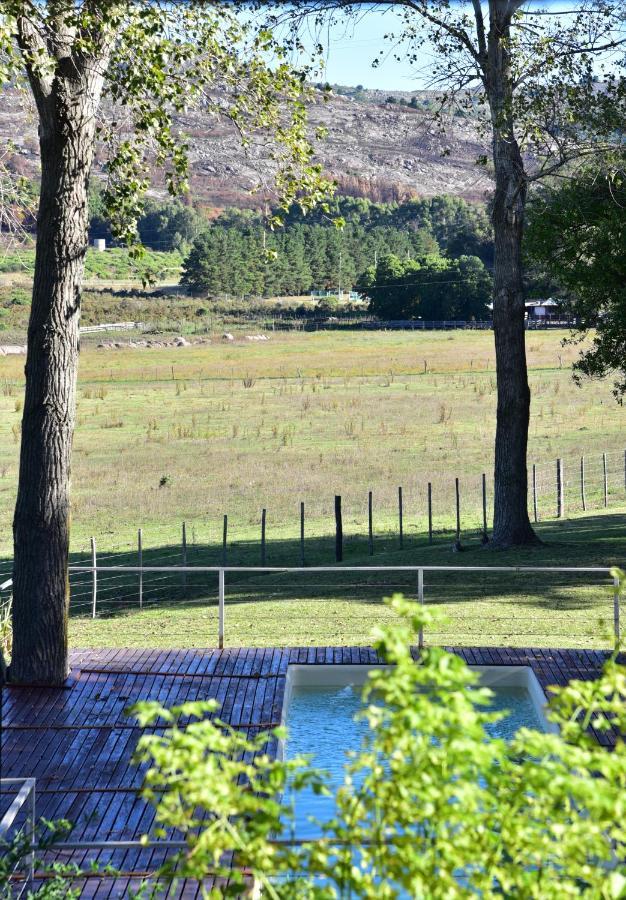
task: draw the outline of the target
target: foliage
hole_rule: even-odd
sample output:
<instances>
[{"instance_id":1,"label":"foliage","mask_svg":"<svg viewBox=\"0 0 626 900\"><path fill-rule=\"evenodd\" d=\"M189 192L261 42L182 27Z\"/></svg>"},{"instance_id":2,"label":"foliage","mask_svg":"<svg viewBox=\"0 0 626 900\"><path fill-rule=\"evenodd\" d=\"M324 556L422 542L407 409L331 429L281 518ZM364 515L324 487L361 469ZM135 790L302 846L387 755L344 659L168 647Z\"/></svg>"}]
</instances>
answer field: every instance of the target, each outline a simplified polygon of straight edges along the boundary
<instances>
[{"instance_id":1,"label":"foliage","mask_svg":"<svg viewBox=\"0 0 626 900\"><path fill-rule=\"evenodd\" d=\"M463 255L478 255L487 266L493 263L493 236L488 211L484 204L468 202L458 197L444 194L428 198L416 198L397 203L376 203L367 199L336 195L329 200L326 208L316 208L304 214L294 204L285 215L285 224L328 224L330 218L340 219L349 224L362 225L368 233L376 228L387 228L413 232L425 232L434 239L442 252L452 257Z\"/></svg>"},{"instance_id":2,"label":"foliage","mask_svg":"<svg viewBox=\"0 0 626 900\"><path fill-rule=\"evenodd\" d=\"M28 867L29 857L34 854L34 866L36 871L45 875L39 886L28 890L27 897L39 900L71 900L80 896L80 891L72 888L72 880L81 876L81 870L77 865L58 862L48 863L38 855L43 854L57 842L67 837L72 828L71 823L66 820L51 821L42 818L36 825L33 838L21 829L10 840L0 839L0 899L7 900L15 896L11 876L17 868ZM96 872L93 866L89 871Z\"/></svg>"},{"instance_id":3,"label":"foliage","mask_svg":"<svg viewBox=\"0 0 626 900\"><path fill-rule=\"evenodd\" d=\"M493 255L487 216L484 208L453 198L442 196L420 201L410 201L400 204L376 204L364 199L338 197L329 202L326 209L313 211L305 216L293 207L287 211L281 232L266 231L260 217L249 211L227 210L196 240L183 266L183 282L195 291L218 295L224 294L276 296L301 294L313 289L352 289L361 274L378 258L391 253L404 257L438 257L441 248L451 258L479 252L488 263ZM342 230L333 226L336 220L345 222Z\"/></svg>"},{"instance_id":4,"label":"foliage","mask_svg":"<svg viewBox=\"0 0 626 900\"><path fill-rule=\"evenodd\" d=\"M147 198L137 224L139 237L144 247L157 251L168 252L175 251L186 252L199 231L206 227L206 220L191 207L173 199L161 200ZM111 227L103 201L101 191L91 191L90 196L90 239L104 238L109 242L113 240Z\"/></svg>"},{"instance_id":5,"label":"foliage","mask_svg":"<svg viewBox=\"0 0 626 900\"><path fill-rule=\"evenodd\" d=\"M376 267L369 268L357 282L357 289L363 292L370 300L370 311L383 319L407 319L422 318L428 320L483 319L488 318L487 304L491 296L492 287L491 278L481 261L476 257L463 256L454 260L433 256L403 260L392 254L381 257Z\"/></svg>"},{"instance_id":6,"label":"foliage","mask_svg":"<svg viewBox=\"0 0 626 900\"><path fill-rule=\"evenodd\" d=\"M0 685L2 684L6 661L11 659L12 641L12 634L11 611L12 599L10 593L4 599L0 598Z\"/></svg>"},{"instance_id":7,"label":"foliage","mask_svg":"<svg viewBox=\"0 0 626 900\"><path fill-rule=\"evenodd\" d=\"M586 168L564 183L547 188L535 197L530 206L530 219L525 246L530 257L569 296L568 306L577 318L577 328L584 338L594 328L591 347L584 349L574 368L577 376L602 377L617 372L614 393L620 399L626 391L626 176L623 159L610 168Z\"/></svg>"},{"instance_id":8,"label":"foliage","mask_svg":"<svg viewBox=\"0 0 626 900\"><path fill-rule=\"evenodd\" d=\"M191 107L202 107L209 117L230 123L246 145L254 137L268 142L269 170L259 174L258 189L285 207L296 201L306 208L325 199L331 188L313 159L313 149L309 140L304 100L307 96L306 67L296 71L287 59L288 48L276 41L270 30L237 16L235 9L217 0L199 0L191 4L154 4L131 0L103 5L42 3L34 7L21 0L0 1L0 83L25 84L26 75L34 91L46 94L57 77L63 77L62 59L73 59L78 72L98 67L104 76L105 114L99 118L99 138L107 158L107 183L101 195L99 213L106 216L114 236L131 245L137 245L137 227L149 181L146 174L154 166L161 168L168 191L175 196L187 190L188 144L177 117ZM82 101L98 105L97 89L91 98L87 87Z\"/></svg>"},{"instance_id":9,"label":"foliage","mask_svg":"<svg viewBox=\"0 0 626 900\"><path fill-rule=\"evenodd\" d=\"M320 225L292 225L276 233L266 233L262 227L239 229L214 225L197 239L183 265L182 282L195 291L213 294L249 294L269 296L299 295L315 289L351 290L358 276L376 254L392 250L405 253L421 253L433 247L434 241L421 232L409 233L387 228L376 228L368 233L362 226L348 225L342 230Z\"/></svg>"},{"instance_id":10,"label":"foliage","mask_svg":"<svg viewBox=\"0 0 626 900\"><path fill-rule=\"evenodd\" d=\"M134 758L137 763L149 763L141 793L144 798L154 804L158 826L154 836L164 837L172 827L185 836L189 849L165 863L159 875L174 878L194 878L200 881L210 875L230 880L230 887L216 892L214 896L239 896L252 876L263 884L271 897L274 893L268 878L287 868L285 856L271 841L291 812L288 803L282 797L305 786L322 789L319 774L307 768L304 758L284 762L275 758L277 741L285 736L281 728L248 737L216 718L210 718L220 705L215 700L186 703L168 710L156 701L140 703L130 709L143 728L161 720L169 725L163 734L145 734L140 738Z\"/></svg>"},{"instance_id":11,"label":"foliage","mask_svg":"<svg viewBox=\"0 0 626 900\"><path fill-rule=\"evenodd\" d=\"M148 765L142 794L154 803L160 827L181 829L189 847L163 871L204 879L211 870L225 874L224 853L235 869L242 867L274 897L340 897L393 898L405 895L420 897L572 897L617 898L626 896L625 829L626 745L620 740L610 754L588 734L587 727L626 729L626 669L611 658L597 681L577 681L552 690L548 717L561 731L539 732L523 727L510 741L489 736L488 727L503 715L489 711L490 690L478 687L478 676L458 657L439 648L427 648L416 661L410 649L418 630L431 622L420 606L396 596L389 602L401 621L376 634L374 644L390 669L373 672L365 688L362 716L369 726L361 748L347 764L344 782L336 794L336 817L322 825L323 838L297 843L271 841L271 836L291 837L293 825L281 796L291 781L297 804L297 789L310 781L321 791L324 780L300 759L283 762L269 758L265 749L278 737L275 731L247 738L216 720L202 718L183 729L181 718L214 715L216 703L185 704L171 712L155 703L137 705L133 711L143 725L162 719L169 725L161 735L143 736L137 758ZM242 886L244 875L235 871L236 889Z\"/></svg>"}]
</instances>

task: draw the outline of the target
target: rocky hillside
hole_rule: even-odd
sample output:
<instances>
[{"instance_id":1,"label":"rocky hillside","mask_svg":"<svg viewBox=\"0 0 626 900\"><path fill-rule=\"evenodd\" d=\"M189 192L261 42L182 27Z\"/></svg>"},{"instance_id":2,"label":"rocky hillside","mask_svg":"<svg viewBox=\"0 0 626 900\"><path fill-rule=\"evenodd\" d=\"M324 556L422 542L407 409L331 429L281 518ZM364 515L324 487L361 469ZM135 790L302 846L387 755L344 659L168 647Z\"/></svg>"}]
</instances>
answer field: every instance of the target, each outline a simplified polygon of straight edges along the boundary
<instances>
[{"instance_id":1,"label":"rocky hillside","mask_svg":"<svg viewBox=\"0 0 626 900\"><path fill-rule=\"evenodd\" d=\"M338 182L343 193L384 201L448 193L468 199L483 199L490 186L489 176L474 161L487 150L473 120L459 116L449 119L444 136L432 124L433 97L422 91L408 106L411 95L395 92L391 97L383 92L342 88L326 101L320 91L309 108L312 126L324 125L329 135L317 146L317 159ZM248 194L268 165L266 147L258 141L244 153L233 129L197 111L180 118L180 126L189 136L191 147L191 183L193 200L207 206L256 206L259 198ZM35 118L15 93L4 91L0 97L0 142L12 141L15 147L9 157L9 166L18 174L36 176L38 164ZM105 160L101 153L96 163L100 174ZM160 190L159 181L155 178L155 190Z\"/></svg>"}]
</instances>

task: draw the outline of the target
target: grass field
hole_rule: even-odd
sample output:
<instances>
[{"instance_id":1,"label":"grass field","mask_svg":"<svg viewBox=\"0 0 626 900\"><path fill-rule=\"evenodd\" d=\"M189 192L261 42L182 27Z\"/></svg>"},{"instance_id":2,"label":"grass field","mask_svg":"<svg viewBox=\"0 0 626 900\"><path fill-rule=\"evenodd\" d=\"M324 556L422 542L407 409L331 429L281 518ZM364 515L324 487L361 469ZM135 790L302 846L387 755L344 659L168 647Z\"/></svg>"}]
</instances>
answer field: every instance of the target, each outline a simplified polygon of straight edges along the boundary
<instances>
[{"instance_id":1,"label":"grass field","mask_svg":"<svg viewBox=\"0 0 626 900\"><path fill-rule=\"evenodd\" d=\"M176 251L164 252L151 250L145 253L140 261L133 260L125 248L109 248L104 253L90 248L87 252L85 262L85 279L122 280L134 280L141 286L142 275L148 273L152 278L160 279L167 277L176 280L180 273L182 255ZM35 249L31 248L6 250L0 254L0 274L22 275L32 277L35 261Z\"/></svg>"},{"instance_id":2,"label":"grass field","mask_svg":"<svg viewBox=\"0 0 626 900\"><path fill-rule=\"evenodd\" d=\"M471 535L480 524L480 476L491 471L496 396L492 335L488 332L327 332L273 334L267 342L224 342L216 335L210 343L179 349L103 351L87 345L81 357L73 481L73 559L86 559L89 537L94 534L101 560L136 562L137 528L142 527L146 563L180 562L180 522L186 520L190 563L220 564L223 513L229 516L228 563L259 564L260 510L267 508L267 564L299 564L299 503L305 502L307 562L333 563L333 497L343 495L347 563L425 562L436 557L444 564L489 559ZM617 511L625 501L623 410L613 402L608 382L573 385L569 365L577 350L560 346L566 332L529 332L527 339L533 401L529 458L538 462L539 518L549 520L556 513L555 457L565 457L568 514L579 508L578 456L587 453L588 509L602 506L602 451L608 450L609 502ZM392 584L350 587L349 606L325 607L318 629L304 614L315 586L301 583L302 607L264 602L257 612L255 593L275 590L268 579L242 590L243 603L229 613L232 643L297 642L298 635L328 643L367 638L372 605L353 601L366 593L376 604ZM544 589L555 603L561 590L536 584L529 593L495 584L485 587L488 604L504 589L510 598L504 614L482 609L479 633L498 642L510 634L549 643L589 642L588 626L598 638L609 600L602 594L602 617L582 586L572 609L553 626L545 623ZM119 618L73 624L73 643L180 641L211 643L213 609L203 601L215 588L197 585L188 614L170 579L146 594L163 601L176 600L171 624L152 608L133 618L133 631L119 630ZM16 488L21 413L23 357L4 357L0 363L0 572L8 569L11 547L10 523ZM544 525L550 564L580 564L593 558L607 564L623 558L623 514L605 518ZM455 475L461 478L463 540L478 553L449 554ZM436 545L430 548L425 541L427 481L432 481ZM367 556L367 491L374 493L375 557ZM121 582L100 583L103 606L129 595ZM397 487L403 486L405 547L399 552L397 534ZM454 627L469 640L473 633L468 614ZM77 604L90 590L85 583L76 589ZM456 593L453 610L460 615L464 604ZM472 595L472 621L479 606ZM484 621L493 622L487 636Z\"/></svg>"},{"instance_id":3,"label":"grass field","mask_svg":"<svg viewBox=\"0 0 626 900\"><path fill-rule=\"evenodd\" d=\"M464 528L478 525L480 474L491 471L496 397L492 336L489 332L412 332L273 334L268 342L222 341L180 349L103 351L88 347L81 356L73 482L73 526L78 550L89 535L96 535L103 550L134 539L137 527L143 527L147 544L168 544L179 537L181 519L194 525L198 542L218 540L226 512L233 541L258 538L261 509L267 508L268 539L287 539L298 534L299 501L305 501L307 534L324 536L332 526L334 494L342 494L347 531L363 532L367 522L367 493L373 490L375 528L384 531L396 522L397 486L403 486L407 535L425 530L426 482L432 481L435 527L448 527L453 521L454 476L460 476ZM530 435L530 458L539 464L540 515L553 516L556 503L554 461L558 455L568 459L568 502L572 510L578 502L578 453L588 453L589 504L600 502L601 451L612 450L609 488L617 501L623 499L624 410L613 402L607 382L586 383L581 389L572 384L568 363L576 351L559 345L564 333L548 332L527 335L533 400ZM15 497L22 398L23 357L0 357L0 520L8 526ZM5 526L0 551L8 552L10 535Z\"/></svg>"}]
</instances>

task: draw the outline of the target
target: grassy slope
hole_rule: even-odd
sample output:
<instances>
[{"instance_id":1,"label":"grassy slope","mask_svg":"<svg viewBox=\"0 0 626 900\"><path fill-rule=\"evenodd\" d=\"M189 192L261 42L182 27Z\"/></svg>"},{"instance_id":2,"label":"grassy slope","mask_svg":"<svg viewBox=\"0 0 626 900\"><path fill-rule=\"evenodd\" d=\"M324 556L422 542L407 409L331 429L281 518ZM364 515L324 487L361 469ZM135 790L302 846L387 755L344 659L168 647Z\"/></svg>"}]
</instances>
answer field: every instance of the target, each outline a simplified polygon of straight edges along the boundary
<instances>
[{"instance_id":1,"label":"grassy slope","mask_svg":"<svg viewBox=\"0 0 626 900\"><path fill-rule=\"evenodd\" d=\"M102 253L93 249L87 251L85 263L85 279L102 279L107 281L124 280L135 280L140 287L143 273L147 273L158 279L168 277L175 281L180 273L182 257L177 251L165 252L148 250L139 261L132 260L128 250L121 248L109 248L106 252ZM0 274L8 273L18 275L32 276L34 269L35 253L34 249L7 250L0 255Z\"/></svg>"}]
</instances>

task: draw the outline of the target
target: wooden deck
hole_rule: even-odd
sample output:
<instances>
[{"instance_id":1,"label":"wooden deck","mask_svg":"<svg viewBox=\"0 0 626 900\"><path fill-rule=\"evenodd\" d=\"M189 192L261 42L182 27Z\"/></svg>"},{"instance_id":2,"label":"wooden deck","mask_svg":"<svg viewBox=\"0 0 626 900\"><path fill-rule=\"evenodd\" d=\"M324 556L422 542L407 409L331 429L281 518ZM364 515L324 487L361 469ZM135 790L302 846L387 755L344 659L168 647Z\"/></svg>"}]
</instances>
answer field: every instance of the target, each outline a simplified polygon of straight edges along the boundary
<instances>
[{"instance_id":1,"label":"wooden deck","mask_svg":"<svg viewBox=\"0 0 626 900\"><path fill-rule=\"evenodd\" d=\"M124 710L135 701L153 699L168 705L199 699L216 698L221 704L220 718L246 731L279 725L288 664L370 664L379 662L376 652L364 647L311 647L307 648L201 650L181 651L111 650L77 651L72 652L72 677L63 689L4 688L0 763L3 777L35 777L37 781L37 814L50 819L66 818L75 825L71 840L133 840L150 831L153 811L136 794L141 775L129 760L142 730L124 715ZM451 648L472 665L530 665L544 689L553 684L566 684L571 678L596 678L606 656L601 651L553 649ZM90 879L81 884L83 897L109 898L126 896L133 877L155 870L163 851L142 850L75 851L71 859L81 865L92 859L110 863L127 876L119 879ZM176 897L199 897L193 884L180 886ZM610 747L616 739L611 732L597 735L599 742Z\"/></svg>"}]
</instances>

